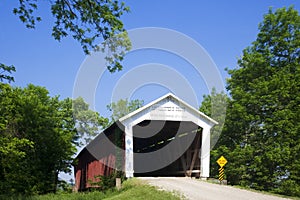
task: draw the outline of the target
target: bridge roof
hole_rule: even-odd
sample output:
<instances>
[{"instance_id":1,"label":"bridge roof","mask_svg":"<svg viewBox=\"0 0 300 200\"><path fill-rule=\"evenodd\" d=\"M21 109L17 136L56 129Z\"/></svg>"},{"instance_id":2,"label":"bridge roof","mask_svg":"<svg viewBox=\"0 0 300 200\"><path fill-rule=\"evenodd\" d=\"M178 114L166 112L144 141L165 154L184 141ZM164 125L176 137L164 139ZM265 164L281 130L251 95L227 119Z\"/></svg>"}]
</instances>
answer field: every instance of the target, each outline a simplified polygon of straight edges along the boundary
<instances>
[{"instance_id":1,"label":"bridge roof","mask_svg":"<svg viewBox=\"0 0 300 200\"><path fill-rule=\"evenodd\" d=\"M123 124L129 119L138 114L148 109L152 110L151 109L151 107L152 107L161 103L161 102L168 101L176 101L176 104L184 107L187 111L192 113L202 119L205 119L206 122L212 124L212 126L218 124L218 122L201 112L178 97L171 93L167 93L167 94L155 100L136 110L124 116L117 121L119 121Z\"/></svg>"}]
</instances>

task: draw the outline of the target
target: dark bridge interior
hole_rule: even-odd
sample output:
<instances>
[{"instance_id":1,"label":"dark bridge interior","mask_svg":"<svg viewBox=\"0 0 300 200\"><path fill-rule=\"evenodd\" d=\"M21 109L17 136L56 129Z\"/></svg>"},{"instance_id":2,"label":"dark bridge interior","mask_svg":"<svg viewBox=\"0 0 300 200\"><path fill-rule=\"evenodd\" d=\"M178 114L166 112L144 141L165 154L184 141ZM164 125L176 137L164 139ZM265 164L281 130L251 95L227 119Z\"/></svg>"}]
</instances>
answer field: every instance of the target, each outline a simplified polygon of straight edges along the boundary
<instances>
[{"instance_id":1,"label":"dark bridge interior","mask_svg":"<svg viewBox=\"0 0 300 200\"><path fill-rule=\"evenodd\" d=\"M191 122L173 121L145 120L133 127L134 154L134 172L135 170L134 176L190 176L200 177L200 164L199 153L201 145L202 132L199 126ZM144 171L148 164L154 162L167 161L165 160L171 161L166 164L162 164L162 167L149 171ZM155 157L150 157L142 156L142 154L157 153Z\"/></svg>"}]
</instances>

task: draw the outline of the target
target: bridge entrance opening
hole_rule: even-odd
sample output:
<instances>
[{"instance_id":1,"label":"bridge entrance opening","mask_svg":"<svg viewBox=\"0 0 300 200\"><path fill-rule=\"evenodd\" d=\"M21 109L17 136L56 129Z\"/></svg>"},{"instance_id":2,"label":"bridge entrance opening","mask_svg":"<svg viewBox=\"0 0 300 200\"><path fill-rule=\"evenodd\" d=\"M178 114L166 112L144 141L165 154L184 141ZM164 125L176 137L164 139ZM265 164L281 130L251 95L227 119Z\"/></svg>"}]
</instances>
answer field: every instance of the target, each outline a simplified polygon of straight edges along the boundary
<instances>
[{"instance_id":1,"label":"bridge entrance opening","mask_svg":"<svg viewBox=\"0 0 300 200\"><path fill-rule=\"evenodd\" d=\"M184 121L173 121L151 120L145 120L132 127L133 129L134 175L135 177L148 176L179 176L200 177L200 153L202 134L202 130L199 126L192 122Z\"/></svg>"}]
</instances>

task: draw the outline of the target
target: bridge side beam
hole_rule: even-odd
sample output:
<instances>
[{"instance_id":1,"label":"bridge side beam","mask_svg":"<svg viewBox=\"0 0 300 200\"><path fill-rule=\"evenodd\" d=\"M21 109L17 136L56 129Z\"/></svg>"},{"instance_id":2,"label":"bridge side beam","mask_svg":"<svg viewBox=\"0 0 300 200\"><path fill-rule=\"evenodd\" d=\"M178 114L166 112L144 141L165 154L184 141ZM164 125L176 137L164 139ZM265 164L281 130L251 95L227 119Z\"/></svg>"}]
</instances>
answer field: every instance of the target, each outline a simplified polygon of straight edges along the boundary
<instances>
[{"instance_id":1,"label":"bridge side beam","mask_svg":"<svg viewBox=\"0 0 300 200\"><path fill-rule=\"evenodd\" d=\"M210 161L210 127L203 127L202 134L202 142L200 156L201 169L201 173L200 175L201 179L206 179L209 177Z\"/></svg>"}]
</instances>

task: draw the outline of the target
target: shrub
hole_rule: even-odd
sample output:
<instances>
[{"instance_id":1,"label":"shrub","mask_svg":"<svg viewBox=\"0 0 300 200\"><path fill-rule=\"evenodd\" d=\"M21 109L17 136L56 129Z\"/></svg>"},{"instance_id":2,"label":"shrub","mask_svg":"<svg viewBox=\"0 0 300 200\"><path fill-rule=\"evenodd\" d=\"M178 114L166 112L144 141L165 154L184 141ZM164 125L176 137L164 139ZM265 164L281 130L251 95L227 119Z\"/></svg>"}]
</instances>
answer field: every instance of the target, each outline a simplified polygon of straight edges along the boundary
<instances>
[{"instance_id":1,"label":"shrub","mask_svg":"<svg viewBox=\"0 0 300 200\"><path fill-rule=\"evenodd\" d=\"M123 182L126 178L124 172L120 171L115 171L109 175L105 176L106 175L99 175L95 176L96 181L93 181L89 180L90 185L95 187L93 189L93 190L97 190L104 191L115 188L116 182L116 178L121 178L121 182Z\"/></svg>"}]
</instances>

